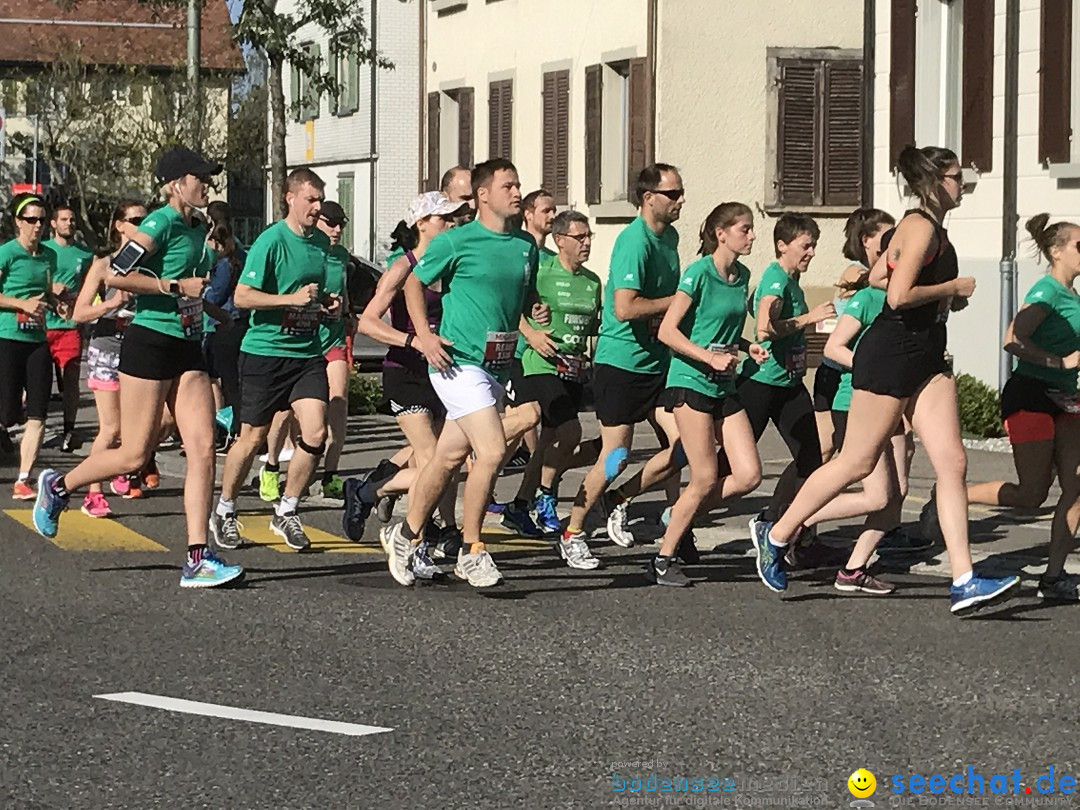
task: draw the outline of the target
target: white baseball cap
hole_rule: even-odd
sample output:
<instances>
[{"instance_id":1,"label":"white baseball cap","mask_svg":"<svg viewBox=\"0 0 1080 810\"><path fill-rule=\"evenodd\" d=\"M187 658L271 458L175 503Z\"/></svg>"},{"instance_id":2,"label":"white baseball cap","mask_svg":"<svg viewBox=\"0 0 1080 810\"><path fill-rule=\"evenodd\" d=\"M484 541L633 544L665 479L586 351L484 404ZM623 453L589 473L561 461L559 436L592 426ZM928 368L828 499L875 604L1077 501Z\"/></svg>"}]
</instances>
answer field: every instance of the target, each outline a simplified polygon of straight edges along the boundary
<instances>
[{"instance_id":1,"label":"white baseball cap","mask_svg":"<svg viewBox=\"0 0 1080 810\"><path fill-rule=\"evenodd\" d=\"M404 219L406 226L412 227L421 219L435 215L447 215L455 212L467 205L465 201L453 202L446 195L438 191L428 191L415 198L411 203Z\"/></svg>"}]
</instances>

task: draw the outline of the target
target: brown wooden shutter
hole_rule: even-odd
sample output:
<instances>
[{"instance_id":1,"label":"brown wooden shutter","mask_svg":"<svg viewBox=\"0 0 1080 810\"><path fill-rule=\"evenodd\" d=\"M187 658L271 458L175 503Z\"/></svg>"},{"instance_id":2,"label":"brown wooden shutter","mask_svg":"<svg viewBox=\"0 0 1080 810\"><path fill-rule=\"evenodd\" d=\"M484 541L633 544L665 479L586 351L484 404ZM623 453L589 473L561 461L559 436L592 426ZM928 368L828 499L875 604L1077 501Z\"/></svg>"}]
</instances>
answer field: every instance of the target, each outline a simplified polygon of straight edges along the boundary
<instances>
[{"instance_id":1,"label":"brown wooden shutter","mask_svg":"<svg viewBox=\"0 0 1080 810\"><path fill-rule=\"evenodd\" d=\"M1063 163L1069 162L1071 157L1071 61L1072 0L1042 0L1040 46L1039 158L1040 162Z\"/></svg>"},{"instance_id":2,"label":"brown wooden shutter","mask_svg":"<svg viewBox=\"0 0 1080 810\"><path fill-rule=\"evenodd\" d=\"M440 107L440 92L432 92L427 95L427 171L426 190L438 190L440 183L441 162L440 151Z\"/></svg>"},{"instance_id":3,"label":"brown wooden shutter","mask_svg":"<svg viewBox=\"0 0 1080 810\"><path fill-rule=\"evenodd\" d=\"M982 173L992 169L993 125L994 25L994 14L976 2L966 2L963 7L962 111L961 128L961 163L965 166L974 166Z\"/></svg>"},{"instance_id":4,"label":"brown wooden shutter","mask_svg":"<svg viewBox=\"0 0 1080 810\"><path fill-rule=\"evenodd\" d=\"M846 206L859 206L862 202L862 163L865 158L862 137L863 85L863 66L860 60L834 60L824 62L824 91L822 100L824 113L824 144L819 153L825 161L821 173L823 184L821 203L825 205Z\"/></svg>"},{"instance_id":5,"label":"brown wooden shutter","mask_svg":"<svg viewBox=\"0 0 1080 810\"><path fill-rule=\"evenodd\" d=\"M568 138L569 120L569 70L544 73L543 77L542 166L542 186L551 192L557 205L566 205L568 201L568 170L569 148Z\"/></svg>"},{"instance_id":6,"label":"brown wooden shutter","mask_svg":"<svg viewBox=\"0 0 1080 810\"><path fill-rule=\"evenodd\" d=\"M890 169L895 169L900 152L907 146L915 143L915 68L916 38L916 0L892 0L890 35Z\"/></svg>"},{"instance_id":7,"label":"brown wooden shutter","mask_svg":"<svg viewBox=\"0 0 1080 810\"><path fill-rule=\"evenodd\" d=\"M628 160L627 190L635 188L639 174L651 161L649 143L650 121L652 114L650 84L646 58L636 58L629 61Z\"/></svg>"},{"instance_id":8,"label":"brown wooden shutter","mask_svg":"<svg viewBox=\"0 0 1080 810\"><path fill-rule=\"evenodd\" d=\"M471 87L457 89L456 94L458 106L458 165L470 168L473 164L474 136L474 118L475 114L474 91Z\"/></svg>"},{"instance_id":9,"label":"brown wooden shutter","mask_svg":"<svg viewBox=\"0 0 1080 810\"><path fill-rule=\"evenodd\" d=\"M489 158L504 158L512 161L512 125L513 117L512 80L503 80L490 83L489 88Z\"/></svg>"},{"instance_id":10,"label":"brown wooden shutter","mask_svg":"<svg viewBox=\"0 0 1080 810\"><path fill-rule=\"evenodd\" d=\"M820 153L818 132L820 127L819 102L821 95L820 82L820 63L797 59L780 61L780 83L778 105L778 203L785 206L805 206L818 204L816 191L820 186L820 163L815 157Z\"/></svg>"},{"instance_id":11,"label":"brown wooden shutter","mask_svg":"<svg viewBox=\"0 0 1080 810\"><path fill-rule=\"evenodd\" d=\"M598 204L601 200L602 118L603 78L603 65L590 65L585 69L585 181L586 204Z\"/></svg>"}]
</instances>

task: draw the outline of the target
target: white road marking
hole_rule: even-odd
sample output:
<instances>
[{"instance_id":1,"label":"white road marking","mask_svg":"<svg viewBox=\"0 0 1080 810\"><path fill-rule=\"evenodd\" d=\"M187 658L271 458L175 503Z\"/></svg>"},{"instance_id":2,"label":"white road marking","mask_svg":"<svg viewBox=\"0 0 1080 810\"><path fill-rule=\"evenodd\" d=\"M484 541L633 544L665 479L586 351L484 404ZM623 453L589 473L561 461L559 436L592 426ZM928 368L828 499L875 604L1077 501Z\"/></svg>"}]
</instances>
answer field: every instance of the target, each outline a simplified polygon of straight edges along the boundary
<instances>
[{"instance_id":1,"label":"white road marking","mask_svg":"<svg viewBox=\"0 0 1080 810\"><path fill-rule=\"evenodd\" d=\"M296 728L355 736L361 736L392 731L387 728L245 709L136 692L94 695L99 699L145 706L169 711Z\"/></svg>"}]
</instances>

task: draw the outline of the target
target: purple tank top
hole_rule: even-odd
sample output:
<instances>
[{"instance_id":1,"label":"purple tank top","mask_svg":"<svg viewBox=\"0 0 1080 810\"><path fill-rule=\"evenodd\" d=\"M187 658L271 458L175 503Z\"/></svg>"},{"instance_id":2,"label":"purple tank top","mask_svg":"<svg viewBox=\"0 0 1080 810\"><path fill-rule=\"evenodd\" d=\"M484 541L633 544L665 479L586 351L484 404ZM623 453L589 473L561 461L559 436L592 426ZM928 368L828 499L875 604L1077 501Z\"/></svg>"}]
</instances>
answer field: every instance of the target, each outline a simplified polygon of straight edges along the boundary
<instances>
[{"instance_id":1,"label":"purple tank top","mask_svg":"<svg viewBox=\"0 0 1080 810\"><path fill-rule=\"evenodd\" d=\"M403 367L423 374L427 374L427 362L423 355L413 348L397 347L389 347L383 363L384 367ZM399 291L392 302L389 311L391 325L396 329L407 334L416 335L416 330L408 313L403 292ZM441 322L442 308L441 301L442 293L425 287L425 300L430 328L435 331ZM411 251L407 251L405 255L412 269L418 262Z\"/></svg>"}]
</instances>

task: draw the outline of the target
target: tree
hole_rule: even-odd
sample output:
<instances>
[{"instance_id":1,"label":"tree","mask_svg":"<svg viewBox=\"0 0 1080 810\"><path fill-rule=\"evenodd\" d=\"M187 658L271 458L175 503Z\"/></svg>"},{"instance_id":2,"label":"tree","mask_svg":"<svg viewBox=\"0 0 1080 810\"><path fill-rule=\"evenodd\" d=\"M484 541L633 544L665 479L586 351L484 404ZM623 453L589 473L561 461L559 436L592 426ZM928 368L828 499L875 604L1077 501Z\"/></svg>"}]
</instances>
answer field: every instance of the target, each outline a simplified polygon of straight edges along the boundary
<instances>
[{"instance_id":1,"label":"tree","mask_svg":"<svg viewBox=\"0 0 1080 810\"><path fill-rule=\"evenodd\" d=\"M355 53L358 63L375 63L384 68L392 68L393 64L373 51L365 17L366 4L361 0L296 0L294 13L276 11L276 0L244 0L242 12L234 27L234 38L241 45L250 47L262 54L268 67L268 89L271 113L270 151L271 187L279 200L283 194L287 163L285 143L287 112L284 89L284 68L287 63L307 76L309 81L308 91L316 100L324 93L335 95L341 91L340 85L324 63L322 56L314 54L301 44L298 31L313 24L326 33L338 51Z\"/></svg>"}]
</instances>

